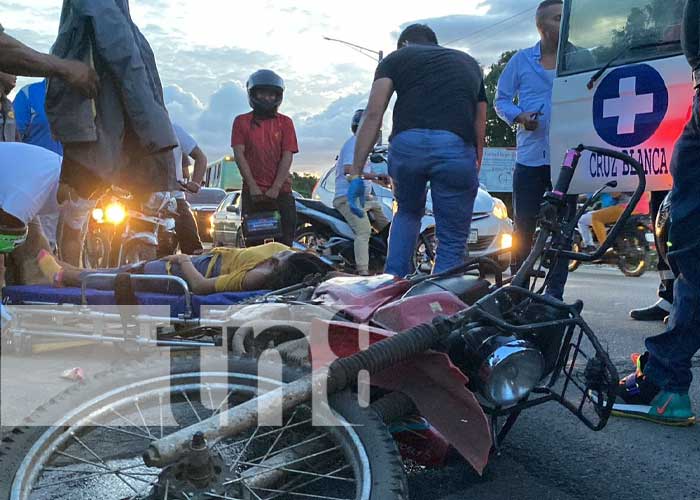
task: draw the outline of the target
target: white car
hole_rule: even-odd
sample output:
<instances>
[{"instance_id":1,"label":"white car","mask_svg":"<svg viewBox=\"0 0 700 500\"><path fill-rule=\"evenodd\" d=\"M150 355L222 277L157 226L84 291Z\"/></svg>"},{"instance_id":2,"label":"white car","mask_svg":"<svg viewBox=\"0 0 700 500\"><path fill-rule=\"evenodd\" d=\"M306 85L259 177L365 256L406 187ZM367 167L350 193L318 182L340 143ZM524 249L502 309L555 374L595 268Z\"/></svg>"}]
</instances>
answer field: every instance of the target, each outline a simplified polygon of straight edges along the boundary
<instances>
[{"instance_id":1,"label":"white car","mask_svg":"<svg viewBox=\"0 0 700 500\"><path fill-rule=\"evenodd\" d=\"M513 240L513 224L508 215L506 206L500 199L492 197L486 190L480 187L475 202L469 239L468 243L469 255L475 257L487 256L503 248L511 248ZM321 202L327 206L332 207L332 203L335 196L335 168L331 167L328 171L324 173L314 188L312 194L312 198ZM373 189L376 196L381 200L384 211L390 221L393 217L394 200L392 191L374 182ZM432 230L432 241L436 241L434 235L435 221L432 210L432 199L428 195L426 205L426 211L421 224L421 233ZM496 257L503 271L510 266L510 253L505 253ZM423 262L421 267L430 265L430 262Z\"/></svg>"}]
</instances>

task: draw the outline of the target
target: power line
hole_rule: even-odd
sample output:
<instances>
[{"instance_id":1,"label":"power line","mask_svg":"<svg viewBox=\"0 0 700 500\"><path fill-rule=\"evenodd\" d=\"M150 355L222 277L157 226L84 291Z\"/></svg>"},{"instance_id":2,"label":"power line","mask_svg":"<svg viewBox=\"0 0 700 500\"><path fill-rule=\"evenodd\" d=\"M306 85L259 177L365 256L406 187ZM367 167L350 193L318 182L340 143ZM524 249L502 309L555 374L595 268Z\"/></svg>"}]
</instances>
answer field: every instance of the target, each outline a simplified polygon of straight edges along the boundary
<instances>
[{"instance_id":1,"label":"power line","mask_svg":"<svg viewBox=\"0 0 700 500\"><path fill-rule=\"evenodd\" d=\"M473 32L467 35L449 41L441 45L446 46L465 39L473 37L473 36L486 31L503 24L516 18L535 10L538 6L534 6L527 9L517 13L509 17L480 29Z\"/></svg>"}]
</instances>

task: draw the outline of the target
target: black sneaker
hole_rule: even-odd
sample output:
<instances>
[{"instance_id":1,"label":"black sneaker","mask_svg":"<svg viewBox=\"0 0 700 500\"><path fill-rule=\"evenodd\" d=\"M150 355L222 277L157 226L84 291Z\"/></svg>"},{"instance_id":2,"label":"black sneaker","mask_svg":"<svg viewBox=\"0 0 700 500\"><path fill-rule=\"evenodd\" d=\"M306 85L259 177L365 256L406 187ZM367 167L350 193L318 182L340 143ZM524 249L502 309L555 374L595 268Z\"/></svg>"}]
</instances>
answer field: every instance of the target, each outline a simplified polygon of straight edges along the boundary
<instances>
[{"instance_id":1,"label":"black sneaker","mask_svg":"<svg viewBox=\"0 0 700 500\"><path fill-rule=\"evenodd\" d=\"M654 305L645 308L637 309L630 311L630 317L635 320L642 321L663 321L668 315L670 313L655 303Z\"/></svg>"}]
</instances>

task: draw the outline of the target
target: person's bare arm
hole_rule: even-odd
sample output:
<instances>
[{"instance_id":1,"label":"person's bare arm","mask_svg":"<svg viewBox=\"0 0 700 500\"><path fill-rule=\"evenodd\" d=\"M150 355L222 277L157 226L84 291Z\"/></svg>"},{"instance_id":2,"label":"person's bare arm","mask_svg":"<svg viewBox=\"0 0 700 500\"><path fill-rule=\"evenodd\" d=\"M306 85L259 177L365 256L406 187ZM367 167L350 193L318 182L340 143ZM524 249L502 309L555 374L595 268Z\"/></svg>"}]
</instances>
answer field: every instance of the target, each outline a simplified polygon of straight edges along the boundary
<instances>
[{"instance_id":1,"label":"person's bare arm","mask_svg":"<svg viewBox=\"0 0 700 500\"><path fill-rule=\"evenodd\" d=\"M280 191L289 176L293 159L293 153L289 151L283 151L281 160L278 166L277 174L272 186L265 194L269 197L275 199L279 196Z\"/></svg>"},{"instance_id":2,"label":"person's bare arm","mask_svg":"<svg viewBox=\"0 0 700 500\"><path fill-rule=\"evenodd\" d=\"M368 103L364 113L363 118L357 133L353 164L350 174L355 175L360 175L377 140L378 134L382 124L384 114L394 91L393 81L389 78L380 78L373 83Z\"/></svg>"},{"instance_id":3,"label":"person's bare arm","mask_svg":"<svg viewBox=\"0 0 700 500\"><path fill-rule=\"evenodd\" d=\"M477 158L477 172L480 172L483 157L483 153L485 142L487 114L487 102L479 102L477 105L475 121L475 135Z\"/></svg>"},{"instance_id":4,"label":"person's bare arm","mask_svg":"<svg viewBox=\"0 0 700 500\"><path fill-rule=\"evenodd\" d=\"M256 182L254 178L249 164L247 161L245 154L245 145L238 145L233 147L235 160L238 166L245 183L248 186L251 196L260 196L263 194Z\"/></svg>"},{"instance_id":5,"label":"person's bare arm","mask_svg":"<svg viewBox=\"0 0 700 500\"><path fill-rule=\"evenodd\" d=\"M98 91L98 78L96 72L91 68L79 61L61 59L52 55L40 53L23 44L5 33L0 33L0 70L15 75L45 77L58 77L64 80L88 97L94 97Z\"/></svg>"},{"instance_id":6,"label":"person's bare arm","mask_svg":"<svg viewBox=\"0 0 700 500\"><path fill-rule=\"evenodd\" d=\"M205 278L194 266L189 255L180 254L165 257L165 260L170 262L179 264L192 293L199 295L204 295L214 293L217 291L215 285L218 278Z\"/></svg>"},{"instance_id":7,"label":"person's bare arm","mask_svg":"<svg viewBox=\"0 0 700 500\"><path fill-rule=\"evenodd\" d=\"M200 186L203 181L206 171L208 159L202 150L197 145L192 151L189 156L194 159L194 168L192 176L192 181Z\"/></svg>"}]
</instances>

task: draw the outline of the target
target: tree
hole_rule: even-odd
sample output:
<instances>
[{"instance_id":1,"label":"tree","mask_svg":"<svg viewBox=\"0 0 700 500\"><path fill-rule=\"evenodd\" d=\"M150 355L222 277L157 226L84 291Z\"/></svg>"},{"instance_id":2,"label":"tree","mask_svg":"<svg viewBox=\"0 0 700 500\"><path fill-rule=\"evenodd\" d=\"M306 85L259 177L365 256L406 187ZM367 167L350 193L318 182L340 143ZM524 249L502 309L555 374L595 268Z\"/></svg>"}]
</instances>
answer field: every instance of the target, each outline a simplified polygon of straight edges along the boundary
<instances>
[{"instance_id":1,"label":"tree","mask_svg":"<svg viewBox=\"0 0 700 500\"><path fill-rule=\"evenodd\" d=\"M487 115L486 146L491 147L515 147L516 143L515 127L510 126L497 116L494 105L498 81L507 63L517 51L513 50L502 53L498 61L490 66L490 70L484 81L487 97L489 103Z\"/></svg>"},{"instance_id":2,"label":"tree","mask_svg":"<svg viewBox=\"0 0 700 500\"><path fill-rule=\"evenodd\" d=\"M310 197L314 186L318 182L319 178L311 174L307 173L300 174L296 172L292 172L292 189L298 192L304 197Z\"/></svg>"}]
</instances>

